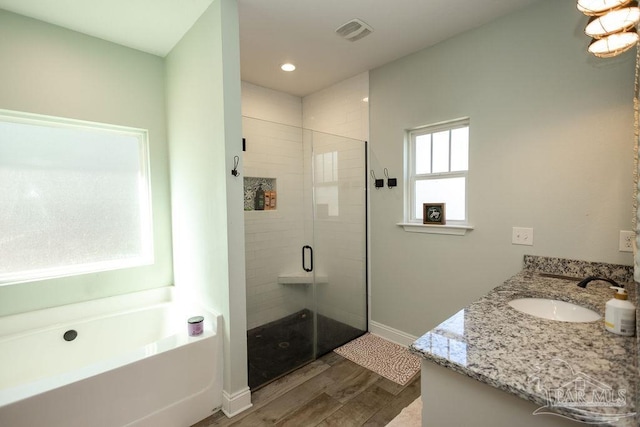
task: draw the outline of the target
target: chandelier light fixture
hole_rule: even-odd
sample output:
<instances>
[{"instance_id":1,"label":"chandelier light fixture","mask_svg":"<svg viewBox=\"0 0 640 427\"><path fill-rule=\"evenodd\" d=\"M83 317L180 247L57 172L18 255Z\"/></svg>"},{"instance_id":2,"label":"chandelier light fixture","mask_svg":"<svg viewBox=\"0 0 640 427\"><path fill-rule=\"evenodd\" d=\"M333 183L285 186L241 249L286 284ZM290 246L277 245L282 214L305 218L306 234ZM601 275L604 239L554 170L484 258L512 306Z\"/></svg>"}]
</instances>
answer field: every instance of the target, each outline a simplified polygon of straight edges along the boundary
<instances>
[{"instance_id":1,"label":"chandelier light fixture","mask_svg":"<svg viewBox=\"0 0 640 427\"><path fill-rule=\"evenodd\" d=\"M630 49L638 43L639 37L635 29L640 19L640 9L637 1L627 0L577 0L577 9L590 17L584 33L593 39L587 50L598 57L605 58L616 56Z\"/></svg>"},{"instance_id":2,"label":"chandelier light fixture","mask_svg":"<svg viewBox=\"0 0 640 427\"><path fill-rule=\"evenodd\" d=\"M612 10L623 6L629 2L629 0L578 0L577 4L577 8L583 13L588 16L592 16L601 15Z\"/></svg>"}]
</instances>

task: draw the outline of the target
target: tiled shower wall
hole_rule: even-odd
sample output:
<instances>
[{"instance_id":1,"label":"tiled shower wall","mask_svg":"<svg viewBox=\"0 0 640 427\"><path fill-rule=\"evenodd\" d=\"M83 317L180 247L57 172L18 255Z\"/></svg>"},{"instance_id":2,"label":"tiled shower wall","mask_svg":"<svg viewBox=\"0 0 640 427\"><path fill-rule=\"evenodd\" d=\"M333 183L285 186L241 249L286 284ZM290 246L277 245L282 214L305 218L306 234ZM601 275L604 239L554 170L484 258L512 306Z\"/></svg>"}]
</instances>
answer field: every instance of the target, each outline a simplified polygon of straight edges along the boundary
<instances>
[{"instance_id":1,"label":"tiled shower wall","mask_svg":"<svg viewBox=\"0 0 640 427\"><path fill-rule=\"evenodd\" d=\"M292 128L258 120L243 118L243 135L247 140L247 150L243 156L244 176L276 178L278 205L276 211L245 212L246 259L247 265L247 320L249 329L283 317L311 305L309 287L304 285L281 285L277 283L278 275L302 272L300 261L301 246L309 243L312 214L310 192L304 193L302 175L304 166L302 136L303 106L306 125L316 130L364 140L368 137L368 104L362 100L368 95L368 72L304 98L304 99L243 82L242 87L242 110L244 116L296 126L298 133ZM348 224L341 220L353 214L354 203L359 205L365 178L357 177L363 183L341 183L340 192L341 221L329 220L316 224L317 244L330 253L340 253L334 261L316 262L317 273L328 275L329 283L318 286L319 312L357 327L364 326L364 311L361 306L355 311L347 302L357 300L360 305L367 300L357 293L364 292L365 263L354 259L360 245L356 242L364 238L364 225L360 231L357 224ZM340 154L339 173L340 177L348 177L356 160L348 151ZM335 138L323 138L318 134L315 138L317 152L334 150L330 143L336 143ZM342 236L336 243L329 237Z\"/></svg>"},{"instance_id":2,"label":"tiled shower wall","mask_svg":"<svg viewBox=\"0 0 640 427\"><path fill-rule=\"evenodd\" d=\"M245 211L245 237L247 292L247 320L249 329L286 316L306 307L305 300L306 290L304 286L282 285L278 283L278 275L295 272L300 269L300 255L304 237L302 132L299 128L243 117L243 135L251 145L244 154L244 173L248 176L262 177L275 179L277 187L277 206L275 210L254 211Z\"/></svg>"},{"instance_id":3,"label":"tiled shower wall","mask_svg":"<svg viewBox=\"0 0 640 427\"><path fill-rule=\"evenodd\" d=\"M369 109L368 104L369 82L369 73L365 72L338 83L330 87L302 98L303 112L302 120L304 128L365 141L369 140Z\"/></svg>"},{"instance_id":4,"label":"tiled shower wall","mask_svg":"<svg viewBox=\"0 0 640 427\"><path fill-rule=\"evenodd\" d=\"M297 127L302 127L302 98L255 85L246 82L242 82L242 115L246 117L250 117Z\"/></svg>"},{"instance_id":5,"label":"tiled shower wall","mask_svg":"<svg viewBox=\"0 0 640 427\"><path fill-rule=\"evenodd\" d=\"M304 288L278 284L278 275L296 271L300 268L300 254L303 243L304 229L302 206L302 190L303 157L301 124L302 106L301 98L242 82L243 133L247 150L243 154L243 174L247 177L274 178L277 186L277 209L272 211L245 211L245 238L247 294L247 325L250 329L286 316L307 307Z\"/></svg>"}]
</instances>

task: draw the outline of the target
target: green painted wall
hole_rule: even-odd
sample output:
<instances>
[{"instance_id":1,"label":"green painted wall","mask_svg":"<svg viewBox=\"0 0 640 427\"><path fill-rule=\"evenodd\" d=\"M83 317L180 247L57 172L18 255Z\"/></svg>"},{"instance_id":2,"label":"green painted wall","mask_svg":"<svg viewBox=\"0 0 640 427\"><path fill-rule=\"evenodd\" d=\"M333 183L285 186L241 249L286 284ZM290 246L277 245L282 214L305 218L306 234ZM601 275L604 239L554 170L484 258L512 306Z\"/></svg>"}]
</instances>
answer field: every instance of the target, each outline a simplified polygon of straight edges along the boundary
<instances>
[{"instance_id":1,"label":"green painted wall","mask_svg":"<svg viewBox=\"0 0 640 427\"><path fill-rule=\"evenodd\" d=\"M588 19L577 11L573 0L544 0L518 12L371 71L370 76L370 130L371 168L377 172L386 168L400 178L397 190L371 191L371 320L413 335L421 335L520 270L524 253L632 265L632 254L618 252L618 230L631 230L633 180L633 89L635 51L610 60L597 59L586 52L589 40L582 32ZM464 237L409 233L395 224L404 221L403 174L405 129L470 116L471 128L468 213L474 229ZM513 226L534 228L534 247L511 245L511 234Z\"/></svg>"},{"instance_id":2,"label":"green painted wall","mask_svg":"<svg viewBox=\"0 0 640 427\"><path fill-rule=\"evenodd\" d=\"M179 292L223 315L225 364L224 377L225 402L233 400L235 394L247 392L246 338L246 297L244 265L244 237L242 177L232 177L233 156L242 156L238 16L235 0L215 0L167 57L168 124L170 145L175 284ZM234 412L233 408L224 407L226 412Z\"/></svg>"},{"instance_id":3,"label":"green painted wall","mask_svg":"<svg viewBox=\"0 0 640 427\"><path fill-rule=\"evenodd\" d=\"M155 264L151 266L104 272L0 287L0 316L88 300L172 284L171 226L168 152L165 117L164 60L158 57L45 23L0 10L0 108L98 122L149 129L150 161L154 222ZM0 253L0 262L7 254Z\"/></svg>"}]
</instances>

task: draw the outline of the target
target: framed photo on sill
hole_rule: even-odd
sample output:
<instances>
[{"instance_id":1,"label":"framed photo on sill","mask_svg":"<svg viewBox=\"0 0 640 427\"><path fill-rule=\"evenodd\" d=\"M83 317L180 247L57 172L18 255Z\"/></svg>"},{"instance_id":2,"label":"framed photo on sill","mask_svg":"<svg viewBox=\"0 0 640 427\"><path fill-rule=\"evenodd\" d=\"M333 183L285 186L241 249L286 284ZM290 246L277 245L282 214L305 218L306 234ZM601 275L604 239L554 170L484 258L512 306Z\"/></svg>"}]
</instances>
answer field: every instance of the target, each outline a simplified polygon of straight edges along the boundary
<instances>
[{"instance_id":1,"label":"framed photo on sill","mask_svg":"<svg viewBox=\"0 0 640 427\"><path fill-rule=\"evenodd\" d=\"M423 203L423 224L432 225L443 225L446 223L445 208L446 203Z\"/></svg>"}]
</instances>

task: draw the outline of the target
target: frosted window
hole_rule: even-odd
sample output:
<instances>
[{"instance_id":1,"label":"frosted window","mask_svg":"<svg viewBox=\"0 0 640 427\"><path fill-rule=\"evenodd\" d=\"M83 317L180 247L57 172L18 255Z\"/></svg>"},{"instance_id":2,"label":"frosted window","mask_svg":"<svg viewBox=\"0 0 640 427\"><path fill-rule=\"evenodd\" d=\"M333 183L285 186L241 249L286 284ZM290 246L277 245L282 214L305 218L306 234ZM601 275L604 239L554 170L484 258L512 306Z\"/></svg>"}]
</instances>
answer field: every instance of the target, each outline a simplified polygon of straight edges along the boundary
<instances>
[{"instance_id":1,"label":"frosted window","mask_svg":"<svg viewBox=\"0 0 640 427\"><path fill-rule=\"evenodd\" d=\"M407 185L407 220L411 222L422 222L423 210L423 203L445 203L446 222L467 223L467 175L469 167L469 122L467 118L446 123L409 130L408 137L410 158Z\"/></svg>"},{"instance_id":2,"label":"frosted window","mask_svg":"<svg viewBox=\"0 0 640 427\"><path fill-rule=\"evenodd\" d=\"M150 196L148 175L147 132L141 130L17 113L0 111L0 239L0 284L71 275L153 263Z\"/></svg>"}]
</instances>

